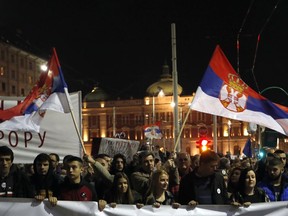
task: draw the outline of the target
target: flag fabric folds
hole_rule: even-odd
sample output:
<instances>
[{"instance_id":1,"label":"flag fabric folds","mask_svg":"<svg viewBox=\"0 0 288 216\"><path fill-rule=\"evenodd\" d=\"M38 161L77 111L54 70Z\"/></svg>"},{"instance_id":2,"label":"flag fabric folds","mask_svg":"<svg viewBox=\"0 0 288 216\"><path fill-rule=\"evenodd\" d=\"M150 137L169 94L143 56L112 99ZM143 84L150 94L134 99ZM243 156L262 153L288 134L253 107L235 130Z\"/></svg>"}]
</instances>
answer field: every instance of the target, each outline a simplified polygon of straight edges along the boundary
<instances>
[{"instance_id":1,"label":"flag fabric folds","mask_svg":"<svg viewBox=\"0 0 288 216\"><path fill-rule=\"evenodd\" d=\"M246 156L246 157L251 158L252 158L252 146L250 138L249 137L245 145L243 150L243 154L247 155Z\"/></svg>"},{"instance_id":2,"label":"flag fabric folds","mask_svg":"<svg viewBox=\"0 0 288 216\"><path fill-rule=\"evenodd\" d=\"M67 85L64 79L59 61L57 55L56 50L57 49L53 48L53 52L51 57L48 63L48 68L46 72L41 73L39 78L37 82L33 87L29 94L22 102L15 106L5 110L0 110L0 121L3 121L0 124L0 130L17 131L23 131L40 132L40 124L45 114L46 110L52 110L64 113L70 112L71 108L69 98Z\"/></svg>"},{"instance_id":3,"label":"flag fabric folds","mask_svg":"<svg viewBox=\"0 0 288 216\"><path fill-rule=\"evenodd\" d=\"M237 120L255 123L262 126L272 129L287 136L288 134L288 107L277 104L270 101L250 88L239 76L233 68L224 54L219 45L217 45L209 64L193 99L190 108L197 111L211 114Z\"/></svg>"}]
</instances>

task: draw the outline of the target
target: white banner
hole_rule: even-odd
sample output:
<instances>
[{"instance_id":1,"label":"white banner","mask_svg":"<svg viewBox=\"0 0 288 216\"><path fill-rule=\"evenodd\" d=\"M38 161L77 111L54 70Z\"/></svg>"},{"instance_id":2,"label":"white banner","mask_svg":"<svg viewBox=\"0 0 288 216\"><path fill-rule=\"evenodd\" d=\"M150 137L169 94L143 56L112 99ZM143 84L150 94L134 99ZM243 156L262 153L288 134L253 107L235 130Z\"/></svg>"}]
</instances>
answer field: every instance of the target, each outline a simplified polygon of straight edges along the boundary
<instances>
[{"instance_id":1,"label":"white banner","mask_svg":"<svg viewBox=\"0 0 288 216\"><path fill-rule=\"evenodd\" d=\"M119 153L120 153L126 156L126 160L129 164L133 159L133 155L134 155L137 153L140 143L139 141L122 139L112 138L100 138L97 140L101 139L98 154L103 153L107 154L112 157L116 154Z\"/></svg>"},{"instance_id":2,"label":"white banner","mask_svg":"<svg viewBox=\"0 0 288 216\"><path fill-rule=\"evenodd\" d=\"M21 131L8 131L0 130L0 145L6 145L12 149L14 153L14 163L33 163L34 158L40 153L46 153L48 154L54 152L58 154L62 160L65 155L69 154L77 156L81 156L82 148L72 117L71 113L61 113L49 110L46 113L41 125L40 133L27 132ZM73 93L70 93L70 97L73 108L73 112L77 126L81 134L82 130L81 128L82 118L82 109L81 91ZM13 100L9 100L9 97L1 97L0 99L3 106L8 103L13 104L11 101L18 101L14 96Z\"/></svg>"},{"instance_id":3,"label":"white banner","mask_svg":"<svg viewBox=\"0 0 288 216\"><path fill-rule=\"evenodd\" d=\"M146 216L199 216L221 216L252 215L260 215L262 216L267 215L287 216L288 212L287 207L288 201L264 203L256 203L247 208L241 207L237 208L227 205L199 205L194 209L188 206L182 206L178 209L174 209L170 206L165 206L163 205L159 208L155 208L151 206L145 206L139 210L135 205L118 205L115 209L107 205L105 209L101 212L98 210L98 206L96 202L58 201L57 206L52 207L47 200L40 203L30 199L4 198L0 198L0 216L21 216L25 215L34 216L63 216L67 215L72 216Z\"/></svg>"}]
</instances>

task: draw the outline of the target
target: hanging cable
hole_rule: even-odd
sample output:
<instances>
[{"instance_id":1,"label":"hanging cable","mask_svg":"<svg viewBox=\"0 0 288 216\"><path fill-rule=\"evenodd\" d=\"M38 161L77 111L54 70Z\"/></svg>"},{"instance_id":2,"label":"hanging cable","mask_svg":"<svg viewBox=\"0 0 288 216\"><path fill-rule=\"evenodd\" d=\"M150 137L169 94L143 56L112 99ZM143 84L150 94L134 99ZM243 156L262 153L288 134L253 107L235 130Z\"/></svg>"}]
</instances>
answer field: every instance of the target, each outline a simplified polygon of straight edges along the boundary
<instances>
[{"instance_id":1,"label":"hanging cable","mask_svg":"<svg viewBox=\"0 0 288 216\"><path fill-rule=\"evenodd\" d=\"M255 0L251 0L249 7L243 20L241 26L237 35L237 73L240 74L240 35L246 22L248 16L252 7L252 4L253 6Z\"/></svg>"},{"instance_id":2,"label":"hanging cable","mask_svg":"<svg viewBox=\"0 0 288 216\"><path fill-rule=\"evenodd\" d=\"M258 51L259 43L261 38L261 34L262 34L265 28L269 22L272 16L276 10L278 6L278 5L281 0L278 0L278 1L274 7L271 13L264 24L259 33L257 39L255 51L253 62L251 70L255 84L256 84L257 91L260 92L258 82L257 84L256 78L254 73L255 65L256 60Z\"/></svg>"}]
</instances>

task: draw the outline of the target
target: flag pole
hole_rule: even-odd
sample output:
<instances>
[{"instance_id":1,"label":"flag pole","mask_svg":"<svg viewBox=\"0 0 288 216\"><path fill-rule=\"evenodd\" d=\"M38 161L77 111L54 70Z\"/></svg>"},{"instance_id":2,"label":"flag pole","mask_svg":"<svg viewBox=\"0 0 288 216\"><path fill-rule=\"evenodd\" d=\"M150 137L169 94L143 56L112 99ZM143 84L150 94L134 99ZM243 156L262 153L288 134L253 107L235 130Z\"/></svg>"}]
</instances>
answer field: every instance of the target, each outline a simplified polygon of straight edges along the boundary
<instances>
[{"instance_id":1,"label":"flag pole","mask_svg":"<svg viewBox=\"0 0 288 216\"><path fill-rule=\"evenodd\" d=\"M175 105L174 106L174 110L173 114L174 114L173 118L174 132L174 143L175 141L174 147L175 145L174 150L178 150L176 151L179 152L181 151L181 146L178 145L180 144L176 144L177 142L179 143L179 124L178 120L179 116L178 109L178 80L177 67L177 63L176 58L177 60L176 53L176 28L175 23L172 23L171 26L171 31L172 59L172 65L173 71L172 69L173 88L173 100Z\"/></svg>"},{"instance_id":2,"label":"flag pole","mask_svg":"<svg viewBox=\"0 0 288 216\"><path fill-rule=\"evenodd\" d=\"M74 113L72 107L69 95L68 90L67 88L64 88L66 97L68 101L69 110L73 121L74 126L76 130L77 135L81 144L84 154L86 154L87 153L85 148L84 143L81 136L79 129L76 122Z\"/></svg>"},{"instance_id":3,"label":"flag pole","mask_svg":"<svg viewBox=\"0 0 288 216\"><path fill-rule=\"evenodd\" d=\"M174 148L174 151L175 153L178 148L179 143L182 132L184 128L186 122L189 116L191 109L189 108L187 113L183 122L180 130L177 137Z\"/></svg>"}]
</instances>

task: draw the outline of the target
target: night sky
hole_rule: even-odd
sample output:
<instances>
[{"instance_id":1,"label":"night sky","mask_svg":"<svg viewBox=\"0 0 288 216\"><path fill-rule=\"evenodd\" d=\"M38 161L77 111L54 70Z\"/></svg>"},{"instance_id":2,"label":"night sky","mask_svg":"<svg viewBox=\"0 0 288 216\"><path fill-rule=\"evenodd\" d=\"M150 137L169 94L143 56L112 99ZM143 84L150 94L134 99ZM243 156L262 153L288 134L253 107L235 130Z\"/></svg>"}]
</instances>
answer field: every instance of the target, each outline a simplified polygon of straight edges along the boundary
<instances>
[{"instance_id":1,"label":"night sky","mask_svg":"<svg viewBox=\"0 0 288 216\"><path fill-rule=\"evenodd\" d=\"M0 27L0 35L34 53L48 59L52 47L56 48L62 69L70 91L82 90L84 95L93 89L93 84L97 84L109 93L112 98L141 98L146 95L146 88L151 84L159 79L162 72L162 66L166 61L172 69L171 22L176 24L178 82L183 88L183 95L191 95L196 89L199 84L215 48L218 43L234 68L237 70L237 48L236 43L238 34L240 39L239 72L241 77L250 87L259 92L268 87L276 86L287 91L288 31L288 1L282 0L159 0L85 0L79 1L65 0L1 0ZM275 102L288 105L288 95L278 89L272 89L265 92L264 96ZM257 38L260 33L260 39L256 53ZM240 35L240 29L243 22L244 24Z\"/></svg>"}]
</instances>

